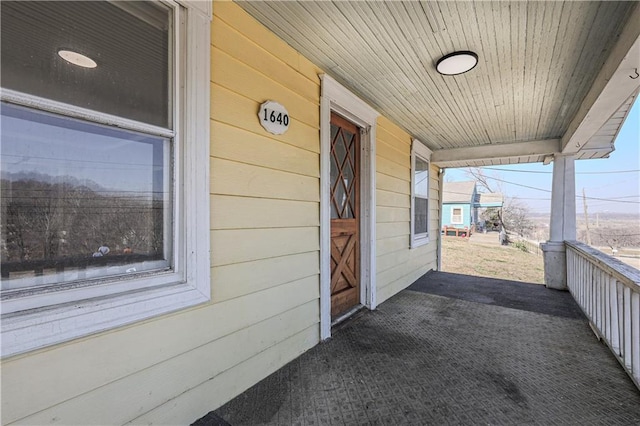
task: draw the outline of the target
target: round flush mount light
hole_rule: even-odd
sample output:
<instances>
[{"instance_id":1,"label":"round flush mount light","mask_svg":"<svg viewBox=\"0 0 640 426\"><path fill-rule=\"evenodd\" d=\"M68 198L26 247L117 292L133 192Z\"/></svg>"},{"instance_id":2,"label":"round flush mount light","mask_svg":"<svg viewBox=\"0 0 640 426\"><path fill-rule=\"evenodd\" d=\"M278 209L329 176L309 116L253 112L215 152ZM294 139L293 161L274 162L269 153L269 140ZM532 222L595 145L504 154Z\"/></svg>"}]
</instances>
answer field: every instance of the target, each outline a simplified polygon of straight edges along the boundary
<instances>
[{"instance_id":1,"label":"round flush mount light","mask_svg":"<svg viewBox=\"0 0 640 426\"><path fill-rule=\"evenodd\" d=\"M469 51L458 51L446 55L437 61L436 69L439 73L445 75L458 75L469 71L477 65L478 61L478 56L476 53Z\"/></svg>"},{"instance_id":2,"label":"round flush mount light","mask_svg":"<svg viewBox=\"0 0 640 426\"><path fill-rule=\"evenodd\" d=\"M94 60L84 55L74 51L64 49L60 49L57 53L61 58L70 63L77 66L85 68L96 68L97 64Z\"/></svg>"}]
</instances>

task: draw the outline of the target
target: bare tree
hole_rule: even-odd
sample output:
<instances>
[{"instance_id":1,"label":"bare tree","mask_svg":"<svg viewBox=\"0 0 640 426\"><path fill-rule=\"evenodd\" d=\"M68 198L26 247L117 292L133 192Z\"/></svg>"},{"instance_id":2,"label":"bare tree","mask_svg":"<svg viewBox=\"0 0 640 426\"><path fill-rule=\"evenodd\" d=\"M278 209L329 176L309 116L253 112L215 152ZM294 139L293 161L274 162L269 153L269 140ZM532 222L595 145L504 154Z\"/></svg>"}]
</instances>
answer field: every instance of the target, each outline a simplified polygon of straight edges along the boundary
<instances>
[{"instance_id":1,"label":"bare tree","mask_svg":"<svg viewBox=\"0 0 640 426\"><path fill-rule=\"evenodd\" d=\"M464 173L473 180L477 182L478 186L485 192L493 193L502 192L502 187L499 181L490 181L494 178L487 174L483 169L475 167L469 167Z\"/></svg>"},{"instance_id":2,"label":"bare tree","mask_svg":"<svg viewBox=\"0 0 640 426\"><path fill-rule=\"evenodd\" d=\"M527 206L518 199L511 197L506 197L502 211L502 222L505 229L509 232L514 232L521 236L527 236L535 228L534 224L530 219L530 212Z\"/></svg>"},{"instance_id":3,"label":"bare tree","mask_svg":"<svg viewBox=\"0 0 640 426\"><path fill-rule=\"evenodd\" d=\"M516 233L521 236L529 234L535 227L533 223L530 219L530 212L527 206L515 197L508 197L504 192L500 183L496 177L488 175L483 169L474 167L466 169L466 174L475 181L482 191L492 193L501 192L504 196L504 203L502 209L490 209L485 212L483 218L495 223L496 217L502 227L508 232Z\"/></svg>"},{"instance_id":4,"label":"bare tree","mask_svg":"<svg viewBox=\"0 0 640 426\"><path fill-rule=\"evenodd\" d=\"M116 253L132 253L157 255L163 252L165 214L162 200L153 201L150 195L132 195L91 189L83 186L28 180L10 182L3 179L1 185L4 208L2 220L2 261L51 260L64 257L90 257L101 245L108 245Z\"/></svg>"}]
</instances>

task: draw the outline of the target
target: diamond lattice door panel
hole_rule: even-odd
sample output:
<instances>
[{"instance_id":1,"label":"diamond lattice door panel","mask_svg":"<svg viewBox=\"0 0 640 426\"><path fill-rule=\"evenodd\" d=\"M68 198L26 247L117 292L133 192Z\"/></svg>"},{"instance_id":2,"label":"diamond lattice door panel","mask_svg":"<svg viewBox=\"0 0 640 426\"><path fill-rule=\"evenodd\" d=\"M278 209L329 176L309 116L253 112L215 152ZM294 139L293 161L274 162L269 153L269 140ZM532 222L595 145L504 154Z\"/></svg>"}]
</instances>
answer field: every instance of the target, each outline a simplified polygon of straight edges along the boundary
<instances>
[{"instance_id":1,"label":"diamond lattice door panel","mask_svg":"<svg viewBox=\"0 0 640 426\"><path fill-rule=\"evenodd\" d=\"M360 169L360 130L356 125L336 114L332 114L331 119L331 269L331 313L332 319L360 303Z\"/></svg>"}]
</instances>

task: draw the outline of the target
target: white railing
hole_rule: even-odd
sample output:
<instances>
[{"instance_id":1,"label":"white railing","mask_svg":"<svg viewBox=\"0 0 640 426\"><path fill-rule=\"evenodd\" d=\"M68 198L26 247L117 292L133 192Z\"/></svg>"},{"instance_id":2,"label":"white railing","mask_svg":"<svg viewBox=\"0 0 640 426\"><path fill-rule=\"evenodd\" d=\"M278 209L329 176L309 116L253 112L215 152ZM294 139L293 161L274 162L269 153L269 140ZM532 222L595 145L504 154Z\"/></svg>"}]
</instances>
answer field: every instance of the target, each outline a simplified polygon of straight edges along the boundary
<instances>
[{"instance_id":1,"label":"white railing","mask_svg":"<svg viewBox=\"0 0 640 426\"><path fill-rule=\"evenodd\" d=\"M640 271L583 243L567 240L567 282L569 290L590 321L594 330L607 344L635 383L640 389Z\"/></svg>"}]
</instances>

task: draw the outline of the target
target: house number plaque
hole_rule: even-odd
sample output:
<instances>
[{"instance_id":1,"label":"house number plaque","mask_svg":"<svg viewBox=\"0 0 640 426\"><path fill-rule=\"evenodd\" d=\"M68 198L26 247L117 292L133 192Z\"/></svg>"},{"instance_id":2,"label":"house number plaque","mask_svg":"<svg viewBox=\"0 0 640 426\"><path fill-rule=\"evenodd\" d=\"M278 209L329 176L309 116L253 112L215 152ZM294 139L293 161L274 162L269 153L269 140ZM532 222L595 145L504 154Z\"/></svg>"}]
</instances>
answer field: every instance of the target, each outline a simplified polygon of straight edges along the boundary
<instances>
[{"instance_id":1,"label":"house number plaque","mask_svg":"<svg viewBox=\"0 0 640 426\"><path fill-rule=\"evenodd\" d=\"M260 106L258 116L261 124L270 133L278 135L285 133L289 129L290 118L286 109L284 106L274 101L267 101Z\"/></svg>"}]
</instances>

